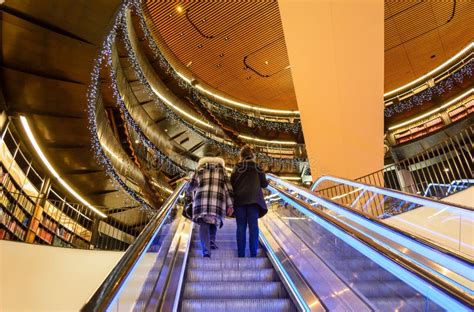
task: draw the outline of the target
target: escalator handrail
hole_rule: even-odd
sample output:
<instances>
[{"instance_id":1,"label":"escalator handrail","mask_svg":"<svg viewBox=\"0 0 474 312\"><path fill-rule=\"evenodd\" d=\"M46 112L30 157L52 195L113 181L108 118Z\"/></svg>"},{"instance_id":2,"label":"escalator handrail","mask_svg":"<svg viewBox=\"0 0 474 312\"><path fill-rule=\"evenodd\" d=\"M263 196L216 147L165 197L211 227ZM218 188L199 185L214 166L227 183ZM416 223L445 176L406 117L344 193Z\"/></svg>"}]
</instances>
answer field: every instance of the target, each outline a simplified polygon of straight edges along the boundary
<instances>
[{"instance_id":1,"label":"escalator handrail","mask_svg":"<svg viewBox=\"0 0 474 312\"><path fill-rule=\"evenodd\" d=\"M395 232L399 234L407 237L431 248L437 250L454 258L457 260L470 265L474 264L473 260L448 248L434 243L424 238L417 235L413 234L381 221L374 217L359 210L354 209L345 205L328 198L323 198L319 196L313 192L308 191L308 190L293 184L291 186L299 190L303 193L309 193L321 199L338 206L338 207L351 213L357 215L366 219L371 222ZM274 181L283 185L290 183L282 180L276 176L269 174L268 176Z\"/></svg>"},{"instance_id":2,"label":"escalator handrail","mask_svg":"<svg viewBox=\"0 0 474 312\"><path fill-rule=\"evenodd\" d=\"M462 302L470 306L472 301L471 296L461 289L449 283L445 280L434 274L428 270L415 264L403 257L398 256L397 254L376 242L373 239L343 223L332 216L316 209L314 207L289 193L273 186L271 186L273 189L287 197L310 212L341 229L347 233L378 252L383 254L395 263L400 265L411 272L419 276L430 283L434 284L439 288L455 297Z\"/></svg>"},{"instance_id":3,"label":"escalator handrail","mask_svg":"<svg viewBox=\"0 0 474 312\"><path fill-rule=\"evenodd\" d=\"M433 249L437 250L454 258L462 262L470 265L474 264L473 260L455 251L440 245L438 245L424 238L411 233L405 231L394 226L381 221L378 219L364 212L345 205L332 200L328 198L323 198L313 193L313 195L317 196L322 199L331 203L353 214L355 214L366 219L371 222L395 232L399 234L410 238ZM299 189L303 192L308 192L307 190L294 185L294 187Z\"/></svg>"},{"instance_id":4,"label":"escalator handrail","mask_svg":"<svg viewBox=\"0 0 474 312\"><path fill-rule=\"evenodd\" d=\"M474 211L474 207L467 206L443 201L431 198L424 197L416 194L405 193L401 191L385 188L343 178L332 176L322 176L316 180L311 188L312 193L315 189L321 182L328 181L362 188L365 190L403 200L409 201L413 203L425 206L442 209L447 208L457 208L465 210Z\"/></svg>"},{"instance_id":5,"label":"escalator handrail","mask_svg":"<svg viewBox=\"0 0 474 312\"><path fill-rule=\"evenodd\" d=\"M88 301L80 310L86 312L93 311L105 311L115 297L117 293L122 286L126 279L148 247L155 235L163 225L170 210L174 207L177 200L187 184L186 182L180 185L167 199L163 204L160 210L146 226L132 245L130 245L123 256L112 270L104 281Z\"/></svg>"}]
</instances>

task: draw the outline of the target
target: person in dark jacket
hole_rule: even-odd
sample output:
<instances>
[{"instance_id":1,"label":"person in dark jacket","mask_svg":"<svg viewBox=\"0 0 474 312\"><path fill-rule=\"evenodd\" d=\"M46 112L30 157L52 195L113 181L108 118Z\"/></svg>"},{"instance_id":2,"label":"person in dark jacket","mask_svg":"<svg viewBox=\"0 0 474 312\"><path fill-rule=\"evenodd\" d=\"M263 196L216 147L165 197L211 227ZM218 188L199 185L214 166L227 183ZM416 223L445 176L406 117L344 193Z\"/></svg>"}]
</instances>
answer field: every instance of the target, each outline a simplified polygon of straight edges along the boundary
<instances>
[{"instance_id":1,"label":"person in dark jacket","mask_svg":"<svg viewBox=\"0 0 474 312\"><path fill-rule=\"evenodd\" d=\"M258 226L258 218L263 217L267 212L267 207L263 195L262 188L268 187L268 183L265 173L262 169L256 162L255 155L250 146L246 145L240 150L240 161L234 168L231 178L231 182L234 193L234 209L237 225L237 234L238 257L245 257L247 225L249 229L249 242L250 256L255 258L257 254L259 229Z\"/></svg>"},{"instance_id":2,"label":"person in dark jacket","mask_svg":"<svg viewBox=\"0 0 474 312\"><path fill-rule=\"evenodd\" d=\"M224 160L218 156L219 152L215 146L211 145L206 148L203 158L199 160L197 168L190 178L189 184L186 190L186 197L192 198L192 221L199 224L199 232L203 256L206 257L211 257L211 249L217 249L216 238L217 228L222 226L226 215L233 215L232 188L229 179L225 170Z\"/></svg>"}]
</instances>

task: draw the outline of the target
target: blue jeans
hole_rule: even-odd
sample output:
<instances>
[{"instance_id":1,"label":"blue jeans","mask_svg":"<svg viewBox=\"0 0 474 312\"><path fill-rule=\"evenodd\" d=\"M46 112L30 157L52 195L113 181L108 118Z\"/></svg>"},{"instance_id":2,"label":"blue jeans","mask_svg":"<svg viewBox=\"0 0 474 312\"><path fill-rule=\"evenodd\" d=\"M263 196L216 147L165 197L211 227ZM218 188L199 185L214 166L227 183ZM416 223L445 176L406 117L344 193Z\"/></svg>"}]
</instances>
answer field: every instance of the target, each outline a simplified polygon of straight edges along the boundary
<instances>
[{"instance_id":1,"label":"blue jeans","mask_svg":"<svg viewBox=\"0 0 474 312\"><path fill-rule=\"evenodd\" d=\"M260 207L255 204L236 207L235 210L235 214L237 225L237 237L238 257L245 257L247 224L249 229L249 241L250 257L256 257L258 248L258 234L259 236L258 220Z\"/></svg>"},{"instance_id":2,"label":"blue jeans","mask_svg":"<svg viewBox=\"0 0 474 312\"><path fill-rule=\"evenodd\" d=\"M199 229L199 233L201 244L203 254L211 254L210 249L210 241L211 241L215 242L216 238L217 228L217 226L213 224L209 224L201 221Z\"/></svg>"}]
</instances>

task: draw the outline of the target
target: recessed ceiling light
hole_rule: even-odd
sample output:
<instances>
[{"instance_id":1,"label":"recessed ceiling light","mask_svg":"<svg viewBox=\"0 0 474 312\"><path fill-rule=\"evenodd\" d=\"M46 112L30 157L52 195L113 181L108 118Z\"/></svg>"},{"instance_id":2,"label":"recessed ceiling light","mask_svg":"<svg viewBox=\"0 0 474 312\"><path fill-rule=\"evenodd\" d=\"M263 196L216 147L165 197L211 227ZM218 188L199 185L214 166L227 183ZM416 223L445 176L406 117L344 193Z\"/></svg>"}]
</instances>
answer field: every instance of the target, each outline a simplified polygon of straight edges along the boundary
<instances>
[{"instance_id":1,"label":"recessed ceiling light","mask_svg":"<svg viewBox=\"0 0 474 312\"><path fill-rule=\"evenodd\" d=\"M178 35L183 36L184 34L184 32L180 32L180 34Z\"/></svg>"},{"instance_id":2,"label":"recessed ceiling light","mask_svg":"<svg viewBox=\"0 0 474 312\"><path fill-rule=\"evenodd\" d=\"M449 172L451 170L448 168L444 168L444 172Z\"/></svg>"},{"instance_id":3,"label":"recessed ceiling light","mask_svg":"<svg viewBox=\"0 0 474 312\"><path fill-rule=\"evenodd\" d=\"M217 68L221 67L221 64L217 64L216 66Z\"/></svg>"},{"instance_id":4,"label":"recessed ceiling light","mask_svg":"<svg viewBox=\"0 0 474 312\"><path fill-rule=\"evenodd\" d=\"M196 47L201 48L204 46L201 44L200 44Z\"/></svg>"},{"instance_id":5,"label":"recessed ceiling light","mask_svg":"<svg viewBox=\"0 0 474 312\"><path fill-rule=\"evenodd\" d=\"M183 8L182 7L178 5L176 9L180 14L183 10Z\"/></svg>"},{"instance_id":6,"label":"recessed ceiling light","mask_svg":"<svg viewBox=\"0 0 474 312\"><path fill-rule=\"evenodd\" d=\"M218 55L221 57L224 57L224 53L222 53Z\"/></svg>"},{"instance_id":7,"label":"recessed ceiling light","mask_svg":"<svg viewBox=\"0 0 474 312\"><path fill-rule=\"evenodd\" d=\"M270 63L266 60L264 63L267 65Z\"/></svg>"},{"instance_id":8,"label":"recessed ceiling light","mask_svg":"<svg viewBox=\"0 0 474 312\"><path fill-rule=\"evenodd\" d=\"M205 17L203 20L202 18L202 22L206 22L206 21Z\"/></svg>"},{"instance_id":9,"label":"recessed ceiling light","mask_svg":"<svg viewBox=\"0 0 474 312\"><path fill-rule=\"evenodd\" d=\"M226 41L230 38L226 36L227 37L224 37L225 42Z\"/></svg>"}]
</instances>

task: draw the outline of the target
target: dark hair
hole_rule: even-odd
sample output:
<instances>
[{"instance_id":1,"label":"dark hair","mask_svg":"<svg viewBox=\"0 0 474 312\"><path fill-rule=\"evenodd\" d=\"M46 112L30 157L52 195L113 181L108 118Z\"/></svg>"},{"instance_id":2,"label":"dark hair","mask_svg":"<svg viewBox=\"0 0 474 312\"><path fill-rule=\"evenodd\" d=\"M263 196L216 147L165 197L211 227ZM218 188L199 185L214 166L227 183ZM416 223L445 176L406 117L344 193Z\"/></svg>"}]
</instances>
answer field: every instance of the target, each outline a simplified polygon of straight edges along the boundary
<instances>
[{"instance_id":1,"label":"dark hair","mask_svg":"<svg viewBox=\"0 0 474 312\"><path fill-rule=\"evenodd\" d=\"M241 148L240 153L240 159L241 161L246 160L253 159L255 155L253 150L252 149L249 145L245 145Z\"/></svg>"},{"instance_id":2,"label":"dark hair","mask_svg":"<svg viewBox=\"0 0 474 312\"><path fill-rule=\"evenodd\" d=\"M204 149L203 156L206 157L216 157L220 155L220 148L214 144L207 144Z\"/></svg>"}]
</instances>

